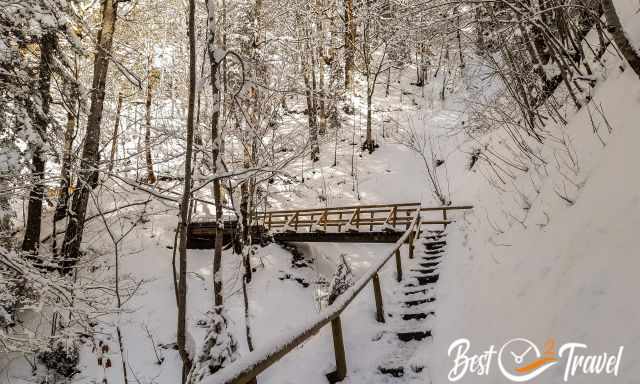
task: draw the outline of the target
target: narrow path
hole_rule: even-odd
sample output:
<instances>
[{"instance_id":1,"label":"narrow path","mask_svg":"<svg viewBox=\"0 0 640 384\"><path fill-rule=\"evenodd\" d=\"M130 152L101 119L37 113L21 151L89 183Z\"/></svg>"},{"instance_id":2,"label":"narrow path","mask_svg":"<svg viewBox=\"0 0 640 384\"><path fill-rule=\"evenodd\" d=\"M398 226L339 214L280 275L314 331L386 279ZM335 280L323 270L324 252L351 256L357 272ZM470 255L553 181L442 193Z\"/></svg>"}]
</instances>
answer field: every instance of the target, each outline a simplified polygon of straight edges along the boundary
<instances>
[{"instance_id":1,"label":"narrow path","mask_svg":"<svg viewBox=\"0 0 640 384\"><path fill-rule=\"evenodd\" d=\"M446 234L443 230L424 231L416 246L414 259L404 258L407 278L399 282L394 292L395 300L388 313L389 332L385 337L395 339L396 347L394 351L387 356L380 362L378 369L381 374L398 379L398 381L428 383L425 370L424 356L419 356L415 353L420 351L423 343L430 342L432 335L432 320L435 315L435 287L439 278L438 266L442 257L445 253L446 239Z\"/></svg>"}]
</instances>

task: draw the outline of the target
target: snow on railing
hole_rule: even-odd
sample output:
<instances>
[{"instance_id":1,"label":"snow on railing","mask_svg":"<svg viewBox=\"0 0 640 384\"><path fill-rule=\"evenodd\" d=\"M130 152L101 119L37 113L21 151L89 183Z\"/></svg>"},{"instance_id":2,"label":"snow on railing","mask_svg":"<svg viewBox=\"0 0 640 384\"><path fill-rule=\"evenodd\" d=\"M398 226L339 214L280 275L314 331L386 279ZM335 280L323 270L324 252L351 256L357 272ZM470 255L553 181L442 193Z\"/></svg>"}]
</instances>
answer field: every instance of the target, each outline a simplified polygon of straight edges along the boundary
<instances>
[{"instance_id":1,"label":"snow on railing","mask_svg":"<svg viewBox=\"0 0 640 384\"><path fill-rule=\"evenodd\" d=\"M324 326L331 322L337 370L327 375L328 379L332 382L341 381L346 376L346 361L340 319L340 315L371 280L373 280L378 321L384 322L384 314L382 310L382 299L378 276L378 272L395 253L398 269L398 275L400 279L401 271L399 249L405 242L409 243L411 257L413 253L414 241L420 235L421 227L421 208L419 204L411 224L381 260L370 268L365 275L346 291L332 304L324 309L314 318L307 321L295 329L278 337L271 345L258 348L246 355L241 359L204 380L201 384L239 384L250 383L255 377L312 336L319 332Z\"/></svg>"}]
</instances>

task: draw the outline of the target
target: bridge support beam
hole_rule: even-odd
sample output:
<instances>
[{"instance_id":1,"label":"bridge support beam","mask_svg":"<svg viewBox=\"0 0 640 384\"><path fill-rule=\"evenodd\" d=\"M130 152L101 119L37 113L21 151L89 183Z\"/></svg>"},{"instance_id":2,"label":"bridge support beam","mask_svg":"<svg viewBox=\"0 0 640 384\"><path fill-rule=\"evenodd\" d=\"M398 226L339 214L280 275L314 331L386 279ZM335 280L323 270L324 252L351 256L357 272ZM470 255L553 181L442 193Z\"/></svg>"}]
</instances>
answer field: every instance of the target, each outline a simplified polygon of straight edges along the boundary
<instances>
[{"instance_id":1,"label":"bridge support beam","mask_svg":"<svg viewBox=\"0 0 640 384\"><path fill-rule=\"evenodd\" d=\"M331 321L334 349L336 364L336 370L326 375L326 376L330 383L336 383L342 381L346 376L346 359L340 317L338 316Z\"/></svg>"}]
</instances>

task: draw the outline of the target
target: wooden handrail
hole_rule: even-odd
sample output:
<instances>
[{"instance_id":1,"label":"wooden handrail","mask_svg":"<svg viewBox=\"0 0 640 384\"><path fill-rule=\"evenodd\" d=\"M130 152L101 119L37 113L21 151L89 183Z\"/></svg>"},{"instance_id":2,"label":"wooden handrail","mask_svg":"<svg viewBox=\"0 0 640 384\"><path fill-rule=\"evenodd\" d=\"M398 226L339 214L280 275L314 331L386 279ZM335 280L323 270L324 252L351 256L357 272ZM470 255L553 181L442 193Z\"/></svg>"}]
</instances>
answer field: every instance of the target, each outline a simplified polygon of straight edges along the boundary
<instances>
[{"instance_id":1,"label":"wooden handrail","mask_svg":"<svg viewBox=\"0 0 640 384\"><path fill-rule=\"evenodd\" d=\"M360 209L367 208L382 208L394 206L401 207L407 207L411 206L413 207L417 207L421 205L420 203L404 203L400 204L384 204L364 205L342 206L332 207L324 208L326 207L316 208L295 209L285 210L280 210L268 211L266 212L281 213L309 212L316 211L324 211L325 209L334 210L332 211L339 210L353 209L360 208ZM255 214L260 215L264 213L264 211L259 211ZM441 207L437 209L442 209Z\"/></svg>"},{"instance_id":2,"label":"wooden handrail","mask_svg":"<svg viewBox=\"0 0 640 384\"><path fill-rule=\"evenodd\" d=\"M341 379L345 372L339 372L346 370L344 363L344 350L342 344L342 339L339 316L371 280L378 277L378 272L412 235L416 237L413 232L420 227L421 208L418 204L414 217L409 227L381 260L370 268L356 283L337 298L335 302L324 309L313 319L307 321L297 330L281 336L271 345L258 348L246 355L241 359L204 380L202 384L247 384L258 375L292 350L317 333L331 321L334 338L334 346L336 351L337 367L336 379ZM340 345L337 345L336 336L339 331ZM377 291L375 300L379 299ZM381 312L377 311L379 317Z\"/></svg>"},{"instance_id":3,"label":"wooden handrail","mask_svg":"<svg viewBox=\"0 0 640 384\"><path fill-rule=\"evenodd\" d=\"M320 214L325 212L329 215L342 213L359 209L361 213L381 212L389 212L389 208L396 207L397 212L410 212L415 210L412 208L402 208L405 207L417 207L421 205L418 203L405 203L401 204L382 204L372 205L350 206L333 207L325 208L310 208L285 210L259 211L254 214L259 219L263 219L269 216L276 217L288 216L293 213L297 213L301 216L308 216L312 214ZM461 210L472 209L473 205L462 205L458 206L421 207L421 212L434 211L438 211Z\"/></svg>"}]
</instances>

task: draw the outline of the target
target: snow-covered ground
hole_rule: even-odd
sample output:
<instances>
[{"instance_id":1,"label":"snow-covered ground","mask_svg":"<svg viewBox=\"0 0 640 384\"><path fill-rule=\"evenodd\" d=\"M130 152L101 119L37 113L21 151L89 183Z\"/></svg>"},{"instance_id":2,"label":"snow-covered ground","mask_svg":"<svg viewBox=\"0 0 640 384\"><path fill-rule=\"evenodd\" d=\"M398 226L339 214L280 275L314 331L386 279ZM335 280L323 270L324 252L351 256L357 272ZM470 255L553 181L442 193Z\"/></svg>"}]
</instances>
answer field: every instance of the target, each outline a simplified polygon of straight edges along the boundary
<instances>
[{"instance_id":1,"label":"snow-covered ground","mask_svg":"<svg viewBox=\"0 0 640 384\"><path fill-rule=\"evenodd\" d=\"M337 152L337 166L333 166L334 139L328 136L321 148L321 161L315 164L297 162L288 169L293 176L304 172L305 183L292 188L275 185L273 208L405 202L420 202L425 206L438 205L431 191L421 158L398 141L402 131L411 128L430 137L443 164L438 170L445 191L454 204L473 203L474 211L453 215L457 222L448 229L448 250L440 271L432 341L424 342L415 357L428 365L420 381L445 384L454 362L446 352L455 339L466 338L472 343L468 354L480 354L494 344L497 348L511 338L526 338L541 346L551 337L558 345L572 341L589 345L585 353L616 353L622 344L624 348L618 376L576 375L571 383L632 383L640 376L640 306L635 304L635 293L640 290L640 258L637 236L640 225L640 180L635 169L640 162L638 120L640 116L640 82L632 71L619 72L618 59L611 54L609 67L592 91L593 101L604 113L612 132L594 108L586 106L576 114L567 109L568 126L548 128L554 138L538 149L548 162L506 179L504 184L489 182L496 179L486 164L467 169L472 149L487 146L518 161L522 160L505 149L505 136L497 131L472 139L462 133L462 99L469 95L463 85L444 103L438 99L438 81L422 89L409 85L411 70L406 71L387 98L381 89L374 100L376 137L380 147L372 154L360 154L359 147L364 129L364 99L353 98L357 113L343 122ZM177 209L154 201L147 208L148 221L136 228L120 246L122 274L142 284L118 318L111 316L102 324L103 342L110 345L112 369L99 368L92 344L84 345L80 373L73 378L73 383L97 383L106 375L110 384L123 382L114 325L118 321L123 331L126 364L133 376L132 382L178 384L181 361L171 344L175 342L176 307L171 265ZM319 310L316 282L330 278L342 253L358 277L388 249L389 245L341 245L329 244L297 245L307 258L314 260L310 267L291 269L291 253L274 244L257 248L252 263L257 269L249 288L251 332L255 346L263 346L315 316ZM375 322L372 294L364 290L342 315L348 370L347 383L408 382L414 378L395 379L379 374L376 368L384 357L399 346L384 336L390 326ZM335 367L329 327L260 375L259 383L326 383L325 375ZM211 279L212 250L189 250L188 328L195 345L202 342L205 330L198 325L212 304ZM239 256L226 251L223 258L224 293L231 332L238 342L241 357L247 351ZM112 274L113 248L100 220L93 220L85 236L86 244L104 264L100 273ZM25 363L15 359L1 362L0 383L33 383ZM461 383L507 383L495 365L484 377L468 372ZM624 8L630 34L640 43L640 26L631 1L615 1ZM385 302L392 303L396 286L391 264L382 270L381 279ZM540 376L537 382L561 382L565 370L551 369ZM144 201L147 197L142 191L129 191L129 201ZM594 134L589 113L600 127L600 138ZM357 171L357 183L351 175L352 161ZM310 285L305 287L297 281L297 277ZM358 145L353 153L352 136Z\"/></svg>"}]
</instances>

